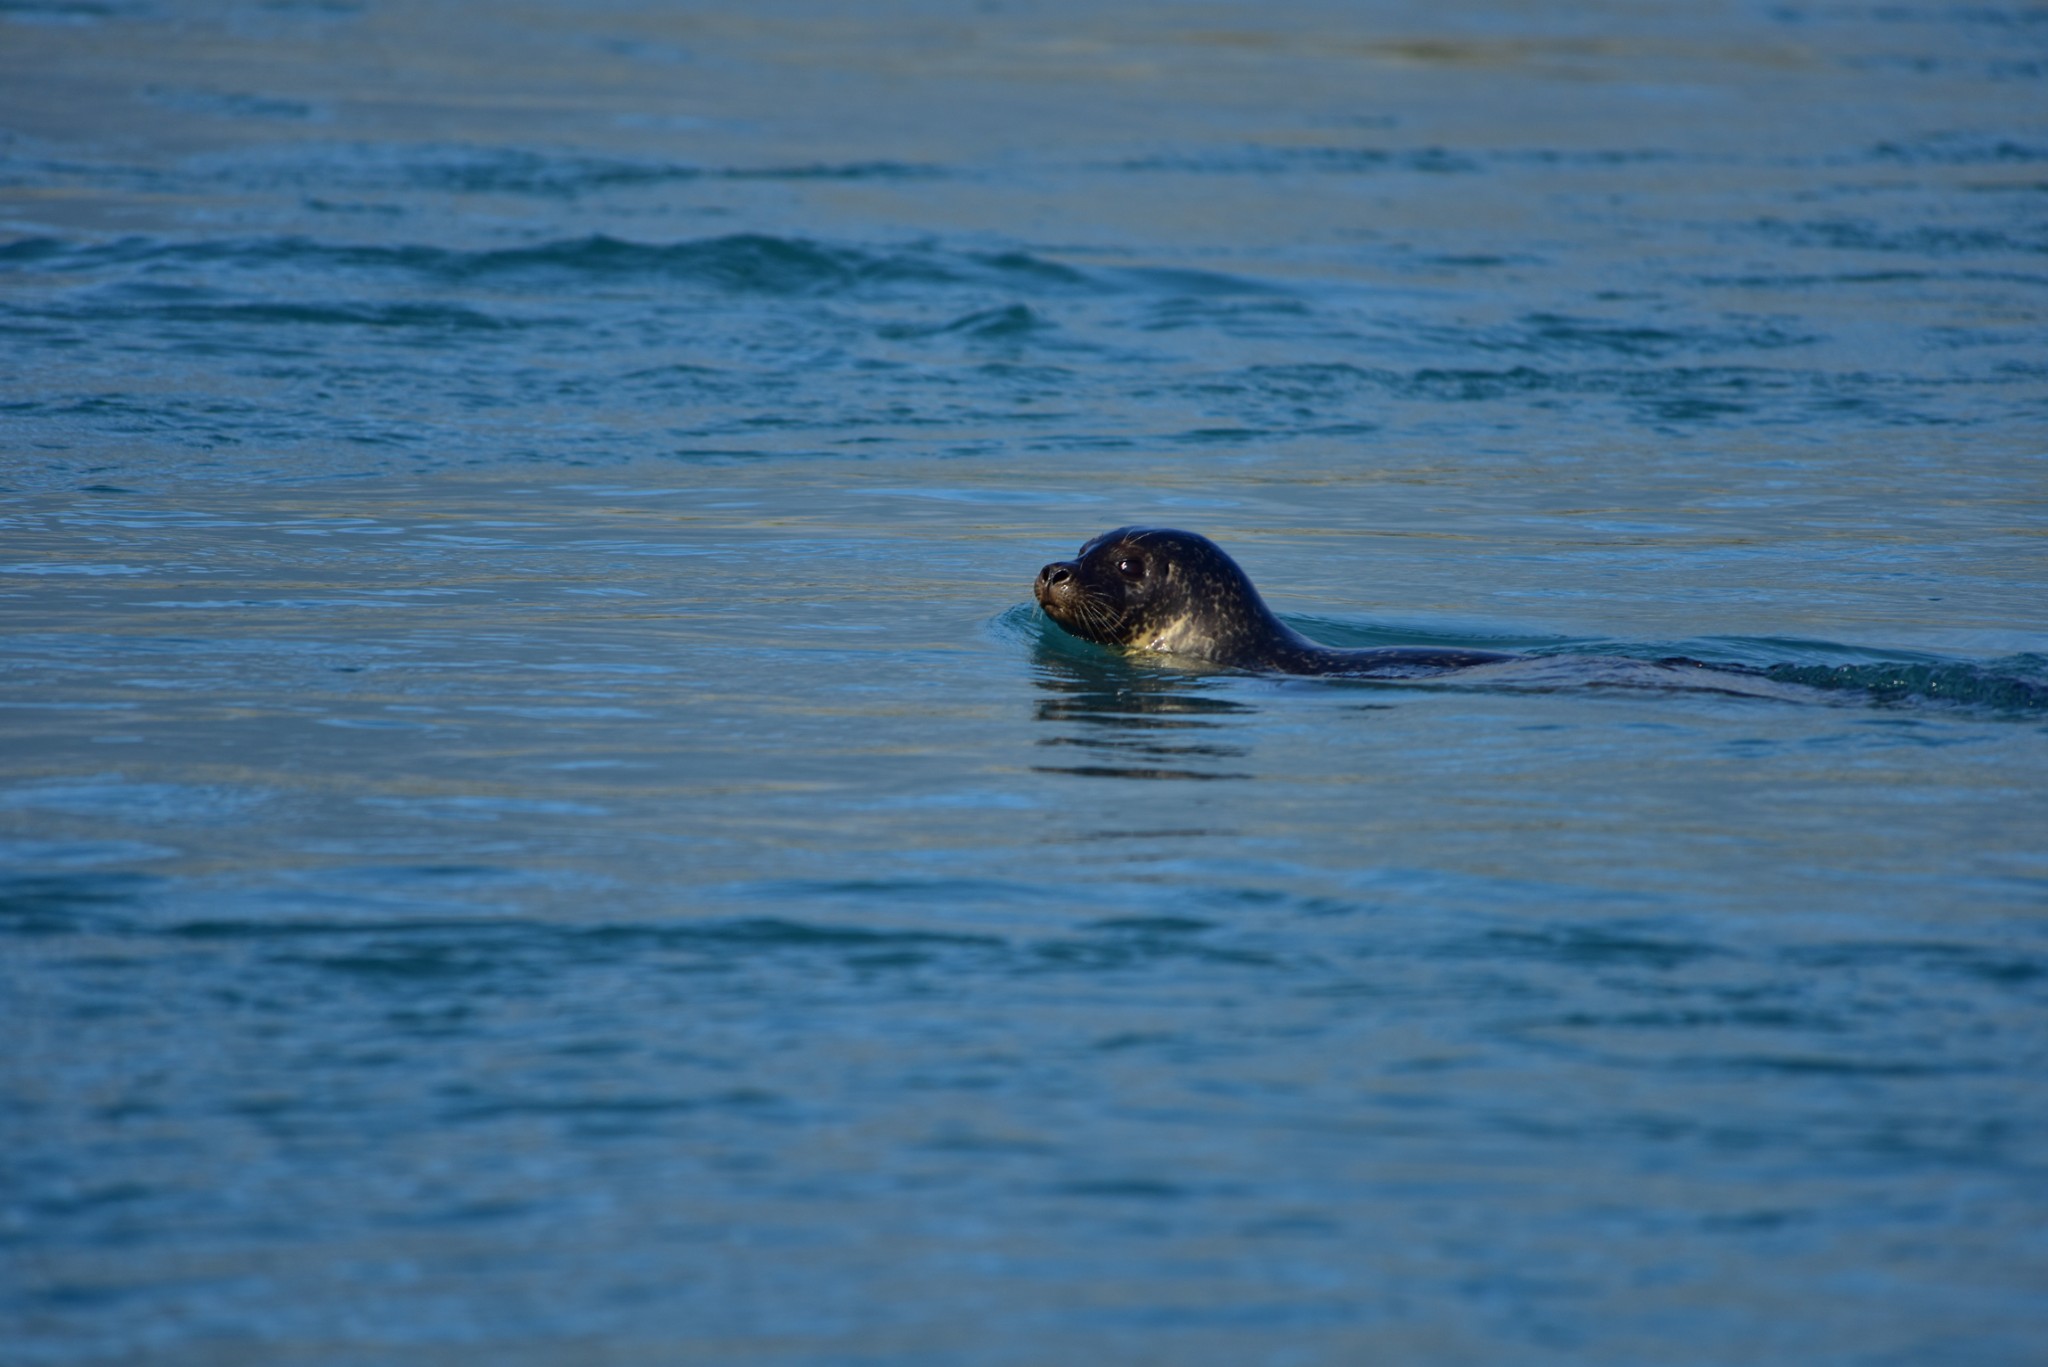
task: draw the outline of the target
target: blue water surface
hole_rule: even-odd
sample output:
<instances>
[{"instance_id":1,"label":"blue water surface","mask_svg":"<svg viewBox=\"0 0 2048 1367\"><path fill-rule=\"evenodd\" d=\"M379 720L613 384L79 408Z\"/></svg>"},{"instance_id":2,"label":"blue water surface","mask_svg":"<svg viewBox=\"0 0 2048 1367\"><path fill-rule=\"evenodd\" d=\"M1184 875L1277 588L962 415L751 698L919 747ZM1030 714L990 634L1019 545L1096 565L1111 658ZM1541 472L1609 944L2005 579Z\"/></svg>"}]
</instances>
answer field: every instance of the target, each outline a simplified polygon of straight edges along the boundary
<instances>
[{"instance_id":1,"label":"blue water surface","mask_svg":"<svg viewBox=\"0 0 2048 1367\"><path fill-rule=\"evenodd\" d=\"M0 1265L4 1363L2024 1363L2048 1338L2048 15L2026 5L1067 3L688 6L456 0L0 0ZM1231 549L1294 627L1333 645L1436 643L1527 655L1505 676L1391 682L1250 677L1116 655L1069 638L1029 604L1037 567L1126 522L1192 527ZM1749 682L1718 690L1652 664L1681 654Z\"/></svg>"}]
</instances>

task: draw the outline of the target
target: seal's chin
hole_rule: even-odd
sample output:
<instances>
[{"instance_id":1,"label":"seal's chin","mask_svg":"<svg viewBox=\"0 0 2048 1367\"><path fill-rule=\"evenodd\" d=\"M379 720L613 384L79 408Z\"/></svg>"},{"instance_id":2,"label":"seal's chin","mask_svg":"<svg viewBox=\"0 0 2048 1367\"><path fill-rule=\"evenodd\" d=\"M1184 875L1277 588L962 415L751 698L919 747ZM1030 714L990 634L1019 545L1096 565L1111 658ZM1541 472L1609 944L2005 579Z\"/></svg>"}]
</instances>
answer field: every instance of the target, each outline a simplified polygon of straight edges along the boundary
<instances>
[{"instance_id":1,"label":"seal's chin","mask_svg":"<svg viewBox=\"0 0 2048 1367\"><path fill-rule=\"evenodd\" d=\"M1085 639L1091 639L1080 625L1080 617L1075 604L1067 597L1042 591L1037 594L1038 605L1054 623L1070 634Z\"/></svg>"},{"instance_id":2,"label":"seal's chin","mask_svg":"<svg viewBox=\"0 0 2048 1367\"><path fill-rule=\"evenodd\" d=\"M1039 607L1054 623L1072 632L1070 594L1047 585L1042 578L1034 589L1034 597Z\"/></svg>"}]
</instances>

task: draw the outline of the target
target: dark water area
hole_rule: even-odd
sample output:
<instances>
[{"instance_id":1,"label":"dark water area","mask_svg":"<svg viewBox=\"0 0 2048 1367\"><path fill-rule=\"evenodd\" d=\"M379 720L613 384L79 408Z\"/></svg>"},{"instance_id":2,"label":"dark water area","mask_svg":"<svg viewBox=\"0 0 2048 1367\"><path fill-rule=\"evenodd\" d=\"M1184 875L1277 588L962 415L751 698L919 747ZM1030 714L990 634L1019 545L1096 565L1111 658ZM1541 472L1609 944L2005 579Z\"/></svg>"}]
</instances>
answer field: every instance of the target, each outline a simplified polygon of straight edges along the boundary
<instances>
[{"instance_id":1,"label":"dark water area","mask_svg":"<svg viewBox=\"0 0 2048 1367\"><path fill-rule=\"evenodd\" d=\"M2022 5L1617 3L746 6L0 0L0 1262L0 1363L2030 1363L2048 1335L2048 10ZM1191 527L1235 554L1289 625L1328 645L1507 650L1514 665L1414 681L1258 677L1117 656L1064 635L1029 602L1037 567L1124 523Z\"/></svg>"}]
</instances>

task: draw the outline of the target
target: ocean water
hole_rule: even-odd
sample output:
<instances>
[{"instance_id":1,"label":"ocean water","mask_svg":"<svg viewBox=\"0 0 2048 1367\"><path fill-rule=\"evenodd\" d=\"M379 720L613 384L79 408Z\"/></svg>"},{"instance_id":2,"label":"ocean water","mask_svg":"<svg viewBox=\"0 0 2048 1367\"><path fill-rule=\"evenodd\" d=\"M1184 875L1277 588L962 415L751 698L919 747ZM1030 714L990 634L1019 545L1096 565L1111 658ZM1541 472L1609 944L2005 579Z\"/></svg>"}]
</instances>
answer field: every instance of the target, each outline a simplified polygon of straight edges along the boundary
<instances>
[{"instance_id":1,"label":"ocean water","mask_svg":"<svg viewBox=\"0 0 2048 1367\"><path fill-rule=\"evenodd\" d=\"M0 0L0 1363L2033 1363L2048 1329L2048 10L2005 3L1044 3L694 6L383 0ZM1191 527L1231 549L1290 623L1329 644L1444 643L1526 653L1513 677L1385 683L1202 673L1076 643L1030 606L1036 568L1126 522ZM1761 672L1757 697L1675 685L1634 664L1677 654Z\"/></svg>"}]
</instances>

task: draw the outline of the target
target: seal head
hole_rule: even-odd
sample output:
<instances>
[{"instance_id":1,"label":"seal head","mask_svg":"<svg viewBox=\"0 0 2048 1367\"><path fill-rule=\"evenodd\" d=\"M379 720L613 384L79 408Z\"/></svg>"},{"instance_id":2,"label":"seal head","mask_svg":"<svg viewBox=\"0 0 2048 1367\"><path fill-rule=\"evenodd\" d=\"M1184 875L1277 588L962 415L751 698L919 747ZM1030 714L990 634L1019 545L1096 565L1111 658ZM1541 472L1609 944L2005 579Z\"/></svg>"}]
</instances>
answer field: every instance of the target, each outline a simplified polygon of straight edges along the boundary
<instances>
[{"instance_id":1,"label":"seal head","mask_svg":"<svg viewBox=\"0 0 2048 1367\"><path fill-rule=\"evenodd\" d=\"M1187 657L1223 667L1265 672L1405 677L1512 659L1493 652L1411 648L1344 650L1322 647L1288 628L1268 609L1245 572L1213 542L1197 534L1173 529L1124 527L1099 535L1082 546L1075 559L1047 564L1038 574L1034 596L1049 617L1073 636L1114 648Z\"/></svg>"}]
</instances>

